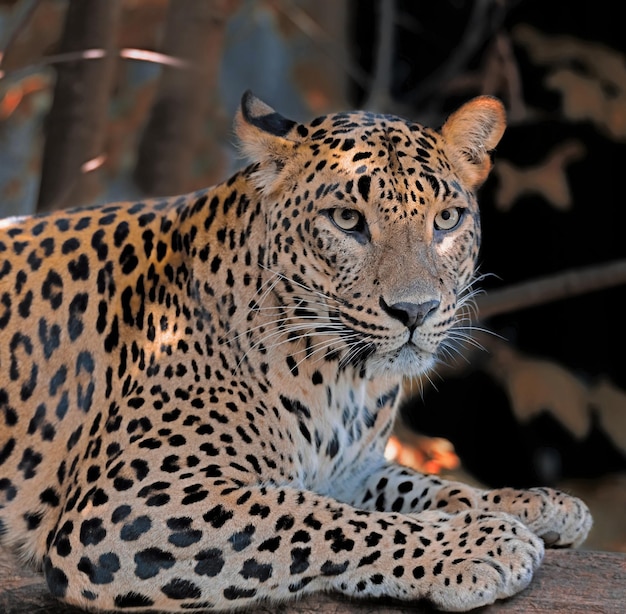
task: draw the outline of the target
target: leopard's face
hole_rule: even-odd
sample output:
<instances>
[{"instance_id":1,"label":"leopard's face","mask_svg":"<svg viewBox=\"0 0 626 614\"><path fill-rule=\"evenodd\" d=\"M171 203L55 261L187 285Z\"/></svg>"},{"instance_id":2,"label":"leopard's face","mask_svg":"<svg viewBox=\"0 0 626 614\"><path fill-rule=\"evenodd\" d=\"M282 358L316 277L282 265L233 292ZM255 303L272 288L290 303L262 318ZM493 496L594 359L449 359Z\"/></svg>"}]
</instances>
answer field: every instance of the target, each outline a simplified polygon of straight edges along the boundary
<instances>
[{"instance_id":1,"label":"leopard's face","mask_svg":"<svg viewBox=\"0 0 626 614\"><path fill-rule=\"evenodd\" d=\"M471 282L480 238L479 218L475 195L446 154L447 144L438 132L397 119L360 112L331 115L300 129L303 137L278 173L268 199L273 203L266 213L269 230L268 268L281 278L275 287L285 305L284 317L288 318L292 335L307 336L311 350L321 356L333 351L339 353L343 364L361 365L369 376L380 373L418 375L433 365L439 348L459 319L459 305Z\"/></svg>"}]
</instances>

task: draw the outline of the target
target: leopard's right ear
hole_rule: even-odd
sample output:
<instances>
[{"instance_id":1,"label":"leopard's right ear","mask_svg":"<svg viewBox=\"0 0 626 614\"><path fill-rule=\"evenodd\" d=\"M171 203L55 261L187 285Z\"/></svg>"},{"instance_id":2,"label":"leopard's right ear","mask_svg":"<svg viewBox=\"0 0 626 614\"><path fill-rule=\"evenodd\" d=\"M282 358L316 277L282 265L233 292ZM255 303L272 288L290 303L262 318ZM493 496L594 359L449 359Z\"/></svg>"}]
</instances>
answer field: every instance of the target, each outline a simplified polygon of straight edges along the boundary
<instances>
[{"instance_id":1,"label":"leopard's right ear","mask_svg":"<svg viewBox=\"0 0 626 614\"><path fill-rule=\"evenodd\" d=\"M290 158L294 156L294 151L302 138L297 131L298 123L283 116L255 96L248 90L243 95L240 107L235 118L235 131L239 139L241 151L250 161L259 165L258 169L254 175L257 187L266 193L270 192L280 172Z\"/></svg>"}]
</instances>

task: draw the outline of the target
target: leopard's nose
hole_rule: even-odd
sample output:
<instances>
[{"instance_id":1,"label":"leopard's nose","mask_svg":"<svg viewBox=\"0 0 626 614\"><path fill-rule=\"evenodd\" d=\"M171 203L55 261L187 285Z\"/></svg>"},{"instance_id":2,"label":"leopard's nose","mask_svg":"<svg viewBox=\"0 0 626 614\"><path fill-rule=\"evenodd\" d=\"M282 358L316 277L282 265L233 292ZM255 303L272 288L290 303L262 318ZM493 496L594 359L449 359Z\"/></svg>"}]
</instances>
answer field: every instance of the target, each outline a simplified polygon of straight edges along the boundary
<instances>
[{"instance_id":1,"label":"leopard's nose","mask_svg":"<svg viewBox=\"0 0 626 614\"><path fill-rule=\"evenodd\" d=\"M402 323L412 331L423 324L427 318L435 312L440 307L440 301L435 299L420 303L400 302L388 305L381 296L379 302L382 309L389 315Z\"/></svg>"}]
</instances>

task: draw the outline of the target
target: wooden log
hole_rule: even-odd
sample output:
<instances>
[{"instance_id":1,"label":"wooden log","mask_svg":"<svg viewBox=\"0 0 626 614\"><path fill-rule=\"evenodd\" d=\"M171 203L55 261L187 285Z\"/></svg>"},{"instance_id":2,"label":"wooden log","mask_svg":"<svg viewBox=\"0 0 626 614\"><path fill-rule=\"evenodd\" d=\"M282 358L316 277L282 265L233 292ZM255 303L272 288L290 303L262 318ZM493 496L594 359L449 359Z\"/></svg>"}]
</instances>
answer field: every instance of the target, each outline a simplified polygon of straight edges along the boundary
<instances>
[{"instance_id":1,"label":"wooden log","mask_svg":"<svg viewBox=\"0 0 626 614\"><path fill-rule=\"evenodd\" d=\"M622 614L626 611L626 554L618 553L562 550L552 550L547 552L544 563L529 588L512 598L481 609L481 614L587 614L591 613ZM81 610L60 604L49 595L41 575L18 567L10 556L0 549L0 611L4 614L23 614L28 611L40 614L78 614ZM311 595L296 602L255 608L255 614L431 614L436 611L424 603L402 603L388 599L370 600L352 600L339 595Z\"/></svg>"}]
</instances>

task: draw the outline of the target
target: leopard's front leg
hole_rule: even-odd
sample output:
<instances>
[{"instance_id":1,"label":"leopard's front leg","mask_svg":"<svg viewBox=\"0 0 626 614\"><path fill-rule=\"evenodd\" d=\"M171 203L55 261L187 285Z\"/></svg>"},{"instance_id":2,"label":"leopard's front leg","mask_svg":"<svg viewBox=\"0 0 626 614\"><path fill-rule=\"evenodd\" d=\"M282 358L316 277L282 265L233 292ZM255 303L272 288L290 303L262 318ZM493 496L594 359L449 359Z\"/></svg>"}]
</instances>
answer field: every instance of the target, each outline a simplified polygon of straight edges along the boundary
<instances>
[{"instance_id":1,"label":"leopard's front leg","mask_svg":"<svg viewBox=\"0 0 626 614\"><path fill-rule=\"evenodd\" d=\"M475 488L460 482L443 480L436 476L421 474L409 468L381 460L377 463L373 463L343 486L337 494L340 498L365 509L386 510L402 513L420 513L426 510L434 510L453 514L472 509L490 512L503 512L515 516L534 533L544 539L547 546L563 547L578 546L585 540L592 524L592 518L588 508L580 499L551 488L534 488L526 490L507 488L488 490Z\"/></svg>"},{"instance_id":2,"label":"leopard's front leg","mask_svg":"<svg viewBox=\"0 0 626 614\"><path fill-rule=\"evenodd\" d=\"M54 596L89 609L105 610L134 608L143 611L229 610L286 600L309 592L335 590L354 597L385 595L408 601L426 598L444 610L465 611L510 596L526 587L542 558L542 542L511 516L472 511L454 515L427 511L422 518L389 512L365 511L314 492L285 487L241 486L224 479L186 483L177 481L170 483L165 499L164 481L151 482L132 496L120 495L107 502L106 514L96 507L64 512L43 564L47 580Z\"/></svg>"}]
</instances>

